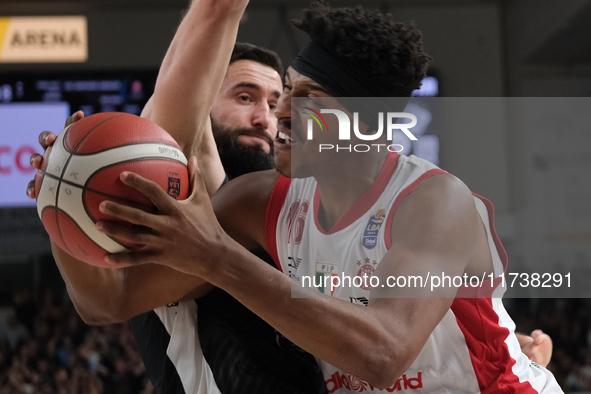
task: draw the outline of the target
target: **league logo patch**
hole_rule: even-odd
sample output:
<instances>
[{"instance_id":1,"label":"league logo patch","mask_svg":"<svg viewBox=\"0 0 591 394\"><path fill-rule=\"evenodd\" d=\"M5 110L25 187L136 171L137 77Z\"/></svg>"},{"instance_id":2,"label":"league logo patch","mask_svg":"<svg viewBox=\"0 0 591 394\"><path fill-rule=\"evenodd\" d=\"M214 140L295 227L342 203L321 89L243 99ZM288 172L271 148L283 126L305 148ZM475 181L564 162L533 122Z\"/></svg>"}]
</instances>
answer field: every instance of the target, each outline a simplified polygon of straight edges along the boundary
<instances>
[{"instance_id":1,"label":"league logo patch","mask_svg":"<svg viewBox=\"0 0 591 394\"><path fill-rule=\"evenodd\" d=\"M357 265L360 266L359 270L356 276L364 279L360 282L362 283L360 287L365 290L370 290L371 286L369 285L370 281L369 279L373 276L375 272L375 267L379 264L374 260L370 262L370 258L364 258L364 264L362 264L361 260L357 260Z\"/></svg>"},{"instance_id":2,"label":"league logo patch","mask_svg":"<svg viewBox=\"0 0 591 394\"><path fill-rule=\"evenodd\" d=\"M373 249L377 245L378 235L380 229L385 219L385 209L379 209L369 220L362 237L362 243L365 248L369 249Z\"/></svg>"},{"instance_id":3,"label":"league logo patch","mask_svg":"<svg viewBox=\"0 0 591 394\"><path fill-rule=\"evenodd\" d=\"M168 178L168 194L175 199L177 199L180 194L181 185L181 181L179 176L178 173L170 172Z\"/></svg>"},{"instance_id":4,"label":"league logo patch","mask_svg":"<svg viewBox=\"0 0 591 394\"><path fill-rule=\"evenodd\" d=\"M324 294L330 295L334 295L337 287L333 287L333 282L332 277L338 277L340 271L339 264L319 262L316 262L315 282L314 286L318 288L318 290Z\"/></svg>"}]
</instances>

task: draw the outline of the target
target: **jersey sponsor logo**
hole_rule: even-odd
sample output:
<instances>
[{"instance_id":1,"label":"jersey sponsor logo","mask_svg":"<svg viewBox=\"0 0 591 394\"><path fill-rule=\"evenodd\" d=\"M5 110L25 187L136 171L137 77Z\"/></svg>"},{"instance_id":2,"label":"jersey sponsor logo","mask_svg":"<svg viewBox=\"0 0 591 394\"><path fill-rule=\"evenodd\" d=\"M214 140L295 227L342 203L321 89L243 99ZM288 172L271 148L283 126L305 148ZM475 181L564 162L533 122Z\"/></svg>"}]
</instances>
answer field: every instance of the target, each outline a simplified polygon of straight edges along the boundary
<instances>
[{"instance_id":1,"label":"jersey sponsor logo","mask_svg":"<svg viewBox=\"0 0 591 394\"><path fill-rule=\"evenodd\" d=\"M318 288L318 290L324 294L330 295L334 295L336 288L332 279L332 277L337 277L340 273L340 264L321 262L316 262L316 266L315 281L314 286Z\"/></svg>"},{"instance_id":2,"label":"jersey sponsor logo","mask_svg":"<svg viewBox=\"0 0 591 394\"><path fill-rule=\"evenodd\" d=\"M325 382L329 393L333 393L342 388L353 391L362 392L373 390L378 390L384 392L393 392L405 390L414 390L423 388L422 379L422 373L419 371L416 377L410 377L404 374L391 386L385 389L380 390L368 383L350 374L343 374L337 371Z\"/></svg>"},{"instance_id":3,"label":"jersey sponsor logo","mask_svg":"<svg viewBox=\"0 0 591 394\"><path fill-rule=\"evenodd\" d=\"M379 209L369 220L367 225L364 230L362 238L362 243L365 248L369 249L373 249L377 244L378 234L384 221L385 217L385 209Z\"/></svg>"},{"instance_id":4,"label":"jersey sponsor logo","mask_svg":"<svg viewBox=\"0 0 591 394\"><path fill-rule=\"evenodd\" d=\"M309 201L306 200L302 201L298 200L290 206L289 214L288 237L288 243L292 242L292 233L293 235L293 241L296 245L300 244L302 240L304 227L308 211L309 211Z\"/></svg>"},{"instance_id":5,"label":"jersey sponsor logo","mask_svg":"<svg viewBox=\"0 0 591 394\"><path fill-rule=\"evenodd\" d=\"M357 265L360 266L357 276L364 279L359 283L361 283L360 288L366 290L371 290L369 279L373 276L375 272L375 268L378 264L376 260L370 261L370 259L366 257L363 264L360 259L357 261Z\"/></svg>"}]
</instances>

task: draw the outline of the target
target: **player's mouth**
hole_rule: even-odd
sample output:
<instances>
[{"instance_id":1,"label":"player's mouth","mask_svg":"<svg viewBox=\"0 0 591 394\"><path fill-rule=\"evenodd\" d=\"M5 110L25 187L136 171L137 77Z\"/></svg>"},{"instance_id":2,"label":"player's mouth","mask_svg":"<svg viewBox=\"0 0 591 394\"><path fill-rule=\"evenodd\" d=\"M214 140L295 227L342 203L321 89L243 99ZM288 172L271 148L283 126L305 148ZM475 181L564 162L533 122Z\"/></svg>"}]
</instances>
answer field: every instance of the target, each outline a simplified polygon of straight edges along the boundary
<instances>
[{"instance_id":1,"label":"player's mouth","mask_svg":"<svg viewBox=\"0 0 591 394\"><path fill-rule=\"evenodd\" d=\"M291 145L292 145L292 138L286 134L282 132L278 132L276 140L277 141L282 144Z\"/></svg>"},{"instance_id":2,"label":"player's mouth","mask_svg":"<svg viewBox=\"0 0 591 394\"><path fill-rule=\"evenodd\" d=\"M291 122L287 120L279 120L278 125L278 132L274 143L276 149L289 149L298 142L292 140L291 131Z\"/></svg>"},{"instance_id":3,"label":"player's mouth","mask_svg":"<svg viewBox=\"0 0 591 394\"><path fill-rule=\"evenodd\" d=\"M264 151L268 153L271 147L272 141L269 137L263 135L259 135L245 133L238 136L238 141L246 146L252 146L259 145Z\"/></svg>"}]
</instances>

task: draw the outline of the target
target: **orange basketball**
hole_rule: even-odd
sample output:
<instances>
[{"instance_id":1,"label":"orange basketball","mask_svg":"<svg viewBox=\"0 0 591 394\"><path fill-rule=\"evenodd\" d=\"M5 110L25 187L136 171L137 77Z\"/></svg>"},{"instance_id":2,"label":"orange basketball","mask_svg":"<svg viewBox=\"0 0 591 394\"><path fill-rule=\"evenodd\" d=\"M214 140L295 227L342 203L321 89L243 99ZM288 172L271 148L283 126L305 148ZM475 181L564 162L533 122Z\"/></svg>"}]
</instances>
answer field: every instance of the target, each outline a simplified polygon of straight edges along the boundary
<instances>
[{"instance_id":1,"label":"orange basketball","mask_svg":"<svg viewBox=\"0 0 591 394\"><path fill-rule=\"evenodd\" d=\"M113 220L100 212L98 206L104 199L154 212L155 208L149 200L136 190L125 185L120 181L119 176L122 171L130 171L156 182L175 199L186 199L189 192L187 161L176 141L161 127L143 118L126 113L106 112L88 116L64 129L58 136L53 146L45 152L42 168L35 175L38 213L51 239L61 248L78 259L97 266L105 266L104 259L105 254L126 251L134 247L97 231L95 222L102 219Z\"/></svg>"}]
</instances>

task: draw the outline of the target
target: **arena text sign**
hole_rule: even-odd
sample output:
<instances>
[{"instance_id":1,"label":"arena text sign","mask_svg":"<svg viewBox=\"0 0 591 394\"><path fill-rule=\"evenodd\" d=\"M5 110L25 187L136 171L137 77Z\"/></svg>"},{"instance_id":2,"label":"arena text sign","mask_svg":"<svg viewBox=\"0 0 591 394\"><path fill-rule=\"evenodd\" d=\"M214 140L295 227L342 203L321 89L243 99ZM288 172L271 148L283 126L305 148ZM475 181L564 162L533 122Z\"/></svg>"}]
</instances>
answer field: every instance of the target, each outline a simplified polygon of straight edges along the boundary
<instances>
[{"instance_id":1,"label":"arena text sign","mask_svg":"<svg viewBox=\"0 0 591 394\"><path fill-rule=\"evenodd\" d=\"M0 17L0 62L4 63L79 62L85 62L88 56L87 20L85 16L57 16L53 17Z\"/></svg>"}]
</instances>

